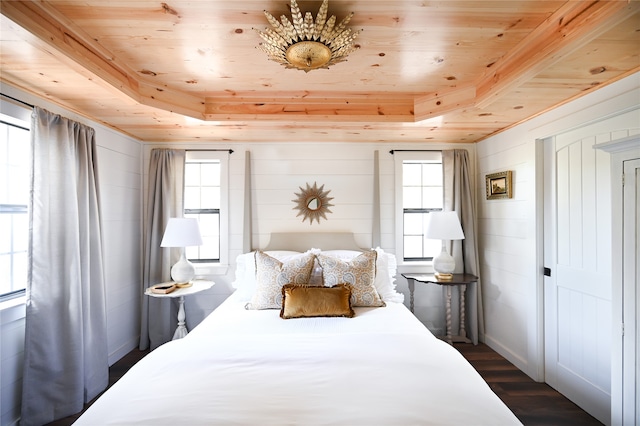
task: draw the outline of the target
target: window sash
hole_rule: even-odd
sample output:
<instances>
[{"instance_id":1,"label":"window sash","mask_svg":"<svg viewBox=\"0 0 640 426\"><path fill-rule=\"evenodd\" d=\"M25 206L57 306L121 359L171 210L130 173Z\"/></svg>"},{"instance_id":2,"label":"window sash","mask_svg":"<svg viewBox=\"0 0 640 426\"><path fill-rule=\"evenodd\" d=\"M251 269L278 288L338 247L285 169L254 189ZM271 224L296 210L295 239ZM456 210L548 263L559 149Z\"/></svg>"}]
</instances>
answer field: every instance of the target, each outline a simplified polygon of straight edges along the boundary
<instances>
[{"instance_id":1,"label":"window sash","mask_svg":"<svg viewBox=\"0 0 640 426\"><path fill-rule=\"evenodd\" d=\"M396 253L399 262L431 261L441 251L441 241L428 239L424 236L430 212L443 210L444 200L444 191L442 171L442 151L394 152L396 183L396 215L398 219L396 223Z\"/></svg>"},{"instance_id":2,"label":"window sash","mask_svg":"<svg viewBox=\"0 0 640 426\"><path fill-rule=\"evenodd\" d=\"M28 267L27 263L28 251L28 214L30 151L30 124L27 120L31 110L17 107L1 100L3 112L0 116L0 181L2 185L0 189L0 233L3 237L0 241L0 274L3 278L0 288L0 302L24 295L27 282Z\"/></svg>"},{"instance_id":3,"label":"window sash","mask_svg":"<svg viewBox=\"0 0 640 426\"><path fill-rule=\"evenodd\" d=\"M202 246L187 247L185 253L188 260L193 263L220 263L220 209L184 209L184 217L199 219L198 222L205 225L211 221L215 222L217 226L200 226L201 230L203 242ZM210 232L215 230L218 232Z\"/></svg>"},{"instance_id":4,"label":"window sash","mask_svg":"<svg viewBox=\"0 0 640 426\"><path fill-rule=\"evenodd\" d=\"M432 261L435 256L439 253L441 245L439 240L428 239L425 234L427 223L429 219L429 213L436 211L442 211L442 209L404 209L403 214L403 239L404 243L403 252L403 258L407 261ZM412 220L407 220L411 217Z\"/></svg>"},{"instance_id":5,"label":"window sash","mask_svg":"<svg viewBox=\"0 0 640 426\"><path fill-rule=\"evenodd\" d=\"M227 188L227 159L228 153L195 150L186 152L185 171L185 193L184 216L198 219L204 245L185 248L185 255L192 263L226 263L227 237L222 233L227 231ZM190 165L198 165L189 170Z\"/></svg>"}]
</instances>

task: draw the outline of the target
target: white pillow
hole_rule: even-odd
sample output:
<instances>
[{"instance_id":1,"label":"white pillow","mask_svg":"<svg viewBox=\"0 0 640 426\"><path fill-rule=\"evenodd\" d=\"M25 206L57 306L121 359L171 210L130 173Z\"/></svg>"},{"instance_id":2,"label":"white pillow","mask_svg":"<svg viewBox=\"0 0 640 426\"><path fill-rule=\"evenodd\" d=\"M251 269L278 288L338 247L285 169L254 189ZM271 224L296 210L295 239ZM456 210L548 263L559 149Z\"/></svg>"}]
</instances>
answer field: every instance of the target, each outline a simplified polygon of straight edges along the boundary
<instances>
[{"instance_id":1,"label":"white pillow","mask_svg":"<svg viewBox=\"0 0 640 426\"><path fill-rule=\"evenodd\" d=\"M378 254L376 264L376 276L374 284L378 293L384 302L404 303L404 294L396 292L395 278L397 271L397 264L395 255L385 252L379 247L375 249ZM339 259L349 261L362 253L361 251L351 250L328 250L321 253L335 257Z\"/></svg>"},{"instance_id":2,"label":"white pillow","mask_svg":"<svg viewBox=\"0 0 640 426\"><path fill-rule=\"evenodd\" d=\"M236 268L235 279L231 285L236 289L234 294L240 301L251 301L257 285L256 276L255 251L251 252L242 254L237 256L236 261ZM265 253L283 262L288 261L296 257L304 254L296 251L267 251Z\"/></svg>"}]
</instances>

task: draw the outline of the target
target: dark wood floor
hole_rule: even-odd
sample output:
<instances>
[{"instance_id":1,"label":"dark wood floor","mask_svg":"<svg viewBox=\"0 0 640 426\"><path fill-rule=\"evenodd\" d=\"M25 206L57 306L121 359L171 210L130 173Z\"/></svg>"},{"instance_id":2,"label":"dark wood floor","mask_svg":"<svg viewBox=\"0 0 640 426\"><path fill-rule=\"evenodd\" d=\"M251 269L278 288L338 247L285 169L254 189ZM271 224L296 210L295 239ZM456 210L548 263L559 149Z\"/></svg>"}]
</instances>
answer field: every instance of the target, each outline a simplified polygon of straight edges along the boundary
<instances>
[{"instance_id":1,"label":"dark wood floor","mask_svg":"<svg viewBox=\"0 0 640 426\"><path fill-rule=\"evenodd\" d=\"M578 426L603 425L597 420L545 383L538 383L534 381L508 361L484 344L475 345L469 344L455 344L455 346L480 374L493 390L512 411L525 426L545 425L562 426Z\"/></svg>"},{"instance_id":2,"label":"dark wood floor","mask_svg":"<svg viewBox=\"0 0 640 426\"><path fill-rule=\"evenodd\" d=\"M546 384L533 381L525 374L486 345L456 344L455 346L480 374L493 390L526 426L550 425L557 426L580 426L601 425L598 421ZM110 375L109 386L114 383L133 365L145 356L149 351L134 350L124 357L110 368ZM81 413L48 424L52 426L69 426L79 417Z\"/></svg>"},{"instance_id":3,"label":"dark wood floor","mask_svg":"<svg viewBox=\"0 0 640 426\"><path fill-rule=\"evenodd\" d=\"M109 369L109 382L108 387L112 386L119 379L136 363L149 353L149 351L142 351L135 349L129 353L112 365ZM70 426L79 418L82 412L50 423L46 426ZM83 412L87 409L95 399L87 404L86 403Z\"/></svg>"}]
</instances>

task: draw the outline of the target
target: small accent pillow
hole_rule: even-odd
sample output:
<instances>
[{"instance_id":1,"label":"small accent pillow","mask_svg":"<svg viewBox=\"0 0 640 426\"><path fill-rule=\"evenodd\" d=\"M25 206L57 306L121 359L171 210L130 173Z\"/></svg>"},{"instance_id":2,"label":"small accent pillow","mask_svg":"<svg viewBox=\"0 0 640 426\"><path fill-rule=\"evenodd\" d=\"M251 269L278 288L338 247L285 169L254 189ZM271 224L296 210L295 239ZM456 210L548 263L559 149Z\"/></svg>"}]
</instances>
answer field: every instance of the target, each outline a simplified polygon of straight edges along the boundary
<instances>
[{"instance_id":1,"label":"small accent pillow","mask_svg":"<svg viewBox=\"0 0 640 426\"><path fill-rule=\"evenodd\" d=\"M376 270L376 264L377 252L374 250L369 250L348 261L343 260L320 253L317 257L318 261L323 270L323 281L325 286L330 287L337 285L339 283L347 283L352 285L351 305L355 307L377 307L386 306L380 297L374 285Z\"/></svg>"},{"instance_id":2,"label":"small accent pillow","mask_svg":"<svg viewBox=\"0 0 640 426\"><path fill-rule=\"evenodd\" d=\"M280 317L284 319L308 317L354 317L355 313L351 306L351 286L348 284L339 284L333 287L315 287L303 286L292 284L286 284L282 289L282 307L280 313Z\"/></svg>"},{"instance_id":3,"label":"small accent pillow","mask_svg":"<svg viewBox=\"0 0 640 426\"><path fill-rule=\"evenodd\" d=\"M283 262L260 251L256 251L255 255L256 265L256 289L252 297L251 302L246 305L246 308L255 310L264 309L280 309L282 305L282 287L286 284L291 283L308 285L309 281L314 265L315 255L310 253L296 257L288 261Z\"/></svg>"}]
</instances>

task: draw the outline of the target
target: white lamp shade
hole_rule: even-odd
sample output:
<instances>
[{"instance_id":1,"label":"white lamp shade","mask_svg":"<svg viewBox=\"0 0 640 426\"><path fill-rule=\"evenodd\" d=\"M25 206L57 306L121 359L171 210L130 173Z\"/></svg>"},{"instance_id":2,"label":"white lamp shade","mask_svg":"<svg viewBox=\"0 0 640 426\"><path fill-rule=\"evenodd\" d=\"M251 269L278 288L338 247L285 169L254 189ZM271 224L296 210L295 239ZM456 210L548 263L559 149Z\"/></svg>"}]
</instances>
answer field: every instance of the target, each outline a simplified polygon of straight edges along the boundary
<instances>
[{"instance_id":1,"label":"white lamp shade","mask_svg":"<svg viewBox=\"0 0 640 426\"><path fill-rule=\"evenodd\" d=\"M194 218L170 218L165 230L163 238L161 242L161 247L178 247L199 246L203 243L199 228L198 221Z\"/></svg>"},{"instance_id":2,"label":"white lamp shade","mask_svg":"<svg viewBox=\"0 0 640 426\"><path fill-rule=\"evenodd\" d=\"M455 267L455 259L447 252L445 240L460 240L465 238L456 212L452 211L446 212L433 212L429 214L429 221L426 229L425 236L430 239L438 239L442 240L442 250L440 254L433 259L433 267L436 273L437 279L451 280Z\"/></svg>"},{"instance_id":3,"label":"white lamp shade","mask_svg":"<svg viewBox=\"0 0 640 426\"><path fill-rule=\"evenodd\" d=\"M460 240L465 238L461 225L456 212L454 211L447 211L445 212L433 212L429 213L429 221L426 229L425 236L430 239L451 240Z\"/></svg>"}]
</instances>

